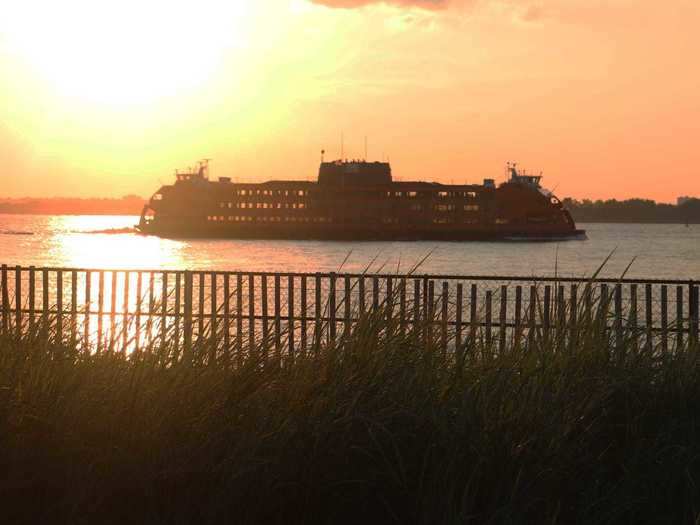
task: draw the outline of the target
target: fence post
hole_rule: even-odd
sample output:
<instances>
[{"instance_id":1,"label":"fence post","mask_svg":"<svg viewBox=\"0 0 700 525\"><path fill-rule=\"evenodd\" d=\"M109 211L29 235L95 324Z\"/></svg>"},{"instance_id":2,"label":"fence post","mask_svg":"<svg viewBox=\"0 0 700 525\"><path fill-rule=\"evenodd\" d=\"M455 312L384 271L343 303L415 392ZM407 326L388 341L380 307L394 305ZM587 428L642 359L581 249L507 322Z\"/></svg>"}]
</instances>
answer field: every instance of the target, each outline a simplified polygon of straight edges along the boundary
<instances>
[{"instance_id":1,"label":"fence post","mask_svg":"<svg viewBox=\"0 0 700 525\"><path fill-rule=\"evenodd\" d=\"M377 276L372 276L372 308L375 313L379 306L379 280Z\"/></svg>"},{"instance_id":2,"label":"fence post","mask_svg":"<svg viewBox=\"0 0 700 525\"><path fill-rule=\"evenodd\" d=\"M243 300L242 296L243 282L243 276L239 271L236 275L236 351L237 365L242 367L243 359ZM277 288L279 288L279 282L277 282Z\"/></svg>"},{"instance_id":3,"label":"fence post","mask_svg":"<svg viewBox=\"0 0 700 525\"><path fill-rule=\"evenodd\" d=\"M635 352L638 350L638 329L637 331L638 320L637 284L635 283L630 285L630 301L629 324L629 329L632 339Z\"/></svg>"},{"instance_id":4,"label":"fence post","mask_svg":"<svg viewBox=\"0 0 700 525\"><path fill-rule=\"evenodd\" d=\"M90 327L91 305L91 286L92 274L90 270L85 271L85 294L84 317L84 348L86 353L89 353L91 344L90 337ZM30 280L30 283L33 287L33 284Z\"/></svg>"},{"instance_id":5,"label":"fence post","mask_svg":"<svg viewBox=\"0 0 700 525\"><path fill-rule=\"evenodd\" d=\"M386 309L386 318L389 323L393 324L394 301L393 294L393 280L391 276L387 276L386 281L386 297L385 301Z\"/></svg>"},{"instance_id":6,"label":"fence post","mask_svg":"<svg viewBox=\"0 0 700 525\"><path fill-rule=\"evenodd\" d=\"M198 334L199 348L200 350L204 348L205 320L206 316L205 311L205 305L206 301L205 296L206 282L206 274L203 272L198 272L198 315L199 316L198 323ZM197 356L201 359L204 356Z\"/></svg>"},{"instance_id":7,"label":"fence post","mask_svg":"<svg viewBox=\"0 0 700 525\"><path fill-rule=\"evenodd\" d=\"M256 346L255 327L256 329L255 312L255 282L253 274L249 272L247 282L248 280L248 335L249 339L248 343L249 353L250 358L255 352Z\"/></svg>"},{"instance_id":8,"label":"fence post","mask_svg":"<svg viewBox=\"0 0 700 525\"><path fill-rule=\"evenodd\" d=\"M77 343L77 285L78 275L76 270L72 270L71 273L71 342L71 349L74 349Z\"/></svg>"},{"instance_id":9,"label":"fence post","mask_svg":"<svg viewBox=\"0 0 700 525\"><path fill-rule=\"evenodd\" d=\"M129 311L130 272L128 270L124 272L124 285L123 308L122 344L122 351L125 355L127 353L128 341ZM178 272L176 280L178 293L179 292L180 280L180 276ZM178 328L176 328L176 339L178 334L177 332ZM179 298L179 295L176 299L176 302ZM177 316L176 321L177 323Z\"/></svg>"},{"instance_id":10,"label":"fence post","mask_svg":"<svg viewBox=\"0 0 700 525\"><path fill-rule=\"evenodd\" d=\"M434 282L432 279L428 281L427 308L426 312L427 332L427 341L432 344L433 330L433 326L435 319L435 307L434 286Z\"/></svg>"},{"instance_id":11,"label":"fence post","mask_svg":"<svg viewBox=\"0 0 700 525\"><path fill-rule=\"evenodd\" d=\"M305 356L307 348L307 325L308 321L307 314L307 275L301 275L300 278L300 306L301 312L300 316L301 320L301 328L300 335L301 339L300 343L301 347L300 350L302 355Z\"/></svg>"},{"instance_id":12,"label":"fence post","mask_svg":"<svg viewBox=\"0 0 700 525\"><path fill-rule=\"evenodd\" d=\"M15 328L18 339L22 334L22 326L23 322L22 315L22 284L21 280L22 276L22 271L21 266L16 266L15 271Z\"/></svg>"},{"instance_id":13,"label":"fence post","mask_svg":"<svg viewBox=\"0 0 700 525\"><path fill-rule=\"evenodd\" d=\"M364 275L361 275L358 280L359 307L360 315L361 317L365 313L366 309L365 288L365 282Z\"/></svg>"},{"instance_id":14,"label":"fence post","mask_svg":"<svg viewBox=\"0 0 700 525\"><path fill-rule=\"evenodd\" d=\"M653 292L651 283L647 283L645 286L645 325L646 335L645 348L647 352L651 351L653 343L653 315L652 308Z\"/></svg>"},{"instance_id":15,"label":"fence post","mask_svg":"<svg viewBox=\"0 0 700 525\"><path fill-rule=\"evenodd\" d=\"M501 288L500 300L499 323L499 353L501 354L505 351L506 337L506 329L507 307L507 285L502 285Z\"/></svg>"},{"instance_id":16,"label":"fence post","mask_svg":"<svg viewBox=\"0 0 700 525\"><path fill-rule=\"evenodd\" d=\"M104 290L105 278L103 270L99 270L98 279L98 319L97 352L102 351L104 340L103 341L104 306ZM45 294L47 294L47 288L48 272L44 271L45 272L43 285ZM47 299L46 297L44 308L46 313L48 311L48 307L46 303Z\"/></svg>"},{"instance_id":17,"label":"fence post","mask_svg":"<svg viewBox=\"0 0 700 525\"><path fill-rule=\"evenodd\" d=\"M314 308L315 312L314 319L314 347L316 353L319 350L322 342L322 327L321 318L322 314L321 291L321 275L318 273L315 274L314 295Z\"/></svg>"},{"instance_id":18,"label":"fence post","mask_svg":"<svg viewBox=\"0 0 700 525\"><path fill-rule=\"evenodd\" d=\"M57 312L56 319L56 340L59 345L63 345L63 274L60 268L57 272L56 295L57 293L56 308Z\"/></svg>"},{"instance_id":19,"label":"fence post","mask_svg":"<svg viewBox=\"0 0 700 525\"><path fill-rule=\"evenodd\" d=\"M578 287L576 284L572 284L570 288L570 316L569 346L572 350L575 349L578 339Z\"/></svg>"},{"instance_id":20,"label":"fence post","mask_svg":"<svg viewBox=\"0 0 700 525\"><path fill-rule=\"evenodd\" d=\"M447 350L448 328L448 311L449 289L449 285L447 281L443 281L442 285L441 304L441 348L444 354Z\"/></svg>"},{"instance_id":21,"label":"fence post","mask_svg":"<svg viewBox=\"0 0 700 525\"><path fill-rule=\"evenodd\" d=\"M153 317L156 313L155 302L155 279L154 272L150 271L149 274L149 297L148 308L147 329L148 347L148 351L150 354L153 350Z\"/></svg>"},{"instance_id":22,"label":"fence post","mask_svg":"<svg viewBox=\"0 0 700 525\"><path fill-rule=\"evenodd\" d=\"M218 344L218 299L217 272L210 272L210 290L211 296L210 300L211 310L210 333L209 356L208 365L212 366L216 364Z\"/></svg>"},{"instance_id":23,"label":"fence post","mask_svg":"<svg viewBox=\"0 0 700 525\"><path fill-rule=\"evenodd\" d=\"M421 295L420 297L421 289L421 283L419 279L414 279L413 319L413 333L415 337L417 335L420 328L420 317Z\"/></svg>"},{"instance_id":24,"label":"fence post","mask_svg":"<svg viewBox=\"0 0 700 525\"><path fill-rule=\"evenodd\" d=\"M231 361L231 351L230 330L231 326L230 317L231 312L230 289L230 274L226 272L222 274L223 282L223 321L224 343L222 351L222 358L225 368L229 368Z\"/></svg>"},{"instance_id":25,"label":"fence post","mask_svg":"<svg viewBox=\"0 0 700 525\"><path fill-rule=\"evenodd\" d=\"M142 299L143 301L142 292L142 272L138 270L137 274L136 297L135 327L135 332L134 336L135 342L135 350L140 352L141 348L141 321Z\"/></svg>"},{"instance_id":26,"label":"fence post","mask_svg":"<svg viewBox=\"0 0 700 525\"><path fill-rule=\"evenodd\" d=\"M529 351L533 347L537 326L537 315L538 311L537 306L537 289L535 285L530 285L528 308L529 310L528 319L528 328L527 347Z\"/></svg>"},{"instance_id":27,"label":"fence post","mask_svg":"<svg viewBox=\"0 0 700 525\"><path fill-rule=\"evenodd\" d=\"M267 352L270 342L269 338L268 309L268 283L267 274L261 274L261 293L262 335L263 343L262 347L263 353L263 357L267 357Z\"/></svg>"},{"instance_id":28,"label":"fence post","mask_svg":"<svg viewBox=\"0 0 700 525\"><path fill-rule=\"evenodd\" d=\"M622 287L621 283L617 283L615 287L614 305L615 313L614 323L615 331L615 345L617 352L621 352L624 348L623 342L622 325Z\"/></svg>"},{"instance_id":29,"label":"fence post","mask_svg":"<svg viewBox=\"0 0 700 525\"><path fill-rule=\"evenodd\" d=\"M667 286L662 284L661 289L661 315L662 345L662 350L665 354L668 350L668 339L667 335L668 331L668 316L667 293Z\"/></svg>"},{"instance_id":30,"label":"fence post","mask_svg":"<svg viewBox=\"0 0 700 525\"><path fill-rule=\"evenodd\" d=\"M292 363L294 362L295 352L295 339L294 300L294 277L292 273L288 277L287 291L288 299L287 319L288 345L289 357Z\"/></svg>"},{"instance_id":31,"label":"fence post","mask_svg":"<svg viewBox=\"0 0 700 525\"><path fill-rule=\"evenodd\" d=\"M184 324L183 328L184 334L184 342L183 359L185 363L190 364L192 363L192 334L193 324L192 320L193 296L193 276L191 272L185 269L184 276Z\"/></svg>"},{"instance_id":32,"label":"fence post","mask_svg":"<svg viewBox=\"0 0 700 525\"><path fill-rule=\"evenodd\" d=\"M492 291L487 289L485 300L485 319L486 329L486 346L490 354L492 354L491 348L492 340Z\"/></svg>"},{"instance_id":33,"label":"fence post","mask_svg":"<svg viewBox=\"0 0 700 525\"><path fill-rule=\"evenodd\" d=\"M476 336L477 328L477 284L472 284L470 288L470 344L474 344Z\"/></svg>"},{"instance_id":34,"label":"fence post","mask_svg":"<svg viewBox=\"0 0 700 525\"><path fill-rule=\"evenodd\" d=\"M9 331L9 319L10 313L8 284L7 267L4 263L0 270L0 283L2 290L2 326L3 334L7 335Z\"/></svg>"},{"instance_id":35,"label":"fence post","mask_svg":"<svg viewBox=\"0 0 700 525\"><path fill-rule=\"evenodd\" d=\"M50 277L47 269L43 267L42 272L42 329L43 337L48 338L50 327L50 318L49 314L51 305L49 299L49 281Z\"/></svg>"},{"instance_id":36,"label":"fence post","mask_svg":"<svg viewBox=\"0 0 700 525\"><path fill-rule=\"evenodd\" d=\"M684 332L683 301L683 287L679 285L676 288L676 350L680 350L683 346L684 342Z\"/></svg>"},{"instance_id":37,"label":"fence post","mask_svg":"<svg viewBox=\"0 0 700 525\"><path fill-rule=\"evenodd\" d=\"M455 346L456 360L459 374L461 374L463 363L463 352L464 350L462 346L462 326L463 292L463 283L458 282L456 291L455 333Z\"/></svg>"},{"instance_id":38,"label":"fence post","mask_svg":"<svg viewBox=\"0 0 700 525\"><path fill-rule=\"evenodd\" d=\"M601 288L600 293L601 296L599 308L600 308L600 320L601 324L600 329L602 333L607 336L608 318L609 301L608 294L608 289L607 284L603 283L600 288Z\"/></svg>"},{"instance_id":39,"label":"fence post","mask_svg":"<svg viewBox=\"0 0 700 525\"><path fill-rule=\"evenodd\" d=\"M343 336L345 339L349 338L351 329L351 311L352 293L351 280L349 276L345 274L344 281L344 327Z\"/></svg>"},{"instance_id":40,"label":"fence post","mask_svg":"<svg viewBox=\"0 0 700 525\"><path fill-rule=\"evenodd\" d=\"M406 289L407 281L405 277L402 277L400 283L400 301L399 310L400 332L403 337L406 332Z\"/></svg>"},{"instance_id":41,"label":"fence post","mask_svg":"<svg viewBox=\"0 0 700 525\"><path fill-rule=\"evenodd\" d=\"M514 350L519 349L520 342L522 331L522 285L516 285L515 292L515 308L514 317L513 340L513 346Z\"/></svg>"},{"instance_id":42,"label":"fence post","mask_svg":"<svg viewBox=\"0 0 700 525\"><path fill-rule=\"evenodd\" d=\"M544 288L543 321L543 337L544 341L549 341L550 335L550 313L551 291L551 286L546 284Z\"/></svg>"},{"instance_id":43,"label":"fence post","mask_svg":"<svg viewBox=\"0 0 700 525\"><path fill-rule=\"evenodd\" d=\"M279 274L275 272L274 277L274 327L275 349L276 358L278 365L281 361L281 304L280 289L281 283Z\"/></svg>"},{"instance_id":44,"label":"fence post","mask_svg":"<svg viewBox=\"0 0 700 525\"><path fill-rule=\"evenodd\" d=\"M565 291L563 285L557 285L557 310L556 314L557 318L557 336L561 341L565 336L566 321L565 306Z\"/></svg>"},{"instance_id":45,"label":"fence post","mask_svg":"<svg viewBox=\"0 0 700 525\"><path fill-rule=\"evenodd\" d=\"M36 271L34 266L29 266L29 295L28 299L29 315L29 330L30 334L34 335L35 323L35 317L36 311L35 307L36 279L35 277Z\"/></svg>"},{"instance_id":46,"label":"fence post","mask_svg":"<svg viewBox=\"0 0 700 525\"><path fill-rule=\"evenodd\" d=\"M331 272L329 276L329 336L331 347L334 343L336 338L336 273ZM376 276L374 279L376 285Z\"/></svg>"},{"instance_id":47,"label":"fence post","mask_svg":"<svg viewBox=\"0 0 700 525\"><path fill-rule=\"evenodd\" d=\"M161 352L165 352L167 341L167 324L168 302L168 272L163 270L162 274L161 307L161 327L160 334L161 340L160 344Z\"/></svg>"},{"instance_id":48,"label":"fence post","mask_svg":"<svg viewBox=\"0 0 700 525\"><path fill-rule=\"evenodd\" d=\"M689 325L691 342L696 343L698 342L700 323L700 316L699 309L700 311L699 296L699 291L694 282L691 280L688 285L689 289L689 315L690 321Z\"/></svg>"}]
</instances>

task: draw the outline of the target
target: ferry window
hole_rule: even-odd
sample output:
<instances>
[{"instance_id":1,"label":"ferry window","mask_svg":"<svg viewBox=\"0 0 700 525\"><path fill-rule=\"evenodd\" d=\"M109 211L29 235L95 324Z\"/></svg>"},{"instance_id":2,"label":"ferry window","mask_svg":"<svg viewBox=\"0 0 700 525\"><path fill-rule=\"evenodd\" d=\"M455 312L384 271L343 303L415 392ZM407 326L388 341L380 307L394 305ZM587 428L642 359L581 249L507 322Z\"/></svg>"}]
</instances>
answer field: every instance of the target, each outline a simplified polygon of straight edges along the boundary
<instances>
[{"instance_id":1,"label":"ferry window","mask_svg":"<svg viewBox=\"0 0 700 525\"><path fill-rule=\"evenodd\" d=\"M417 196L417 192L413 191L409 191L411 192L407 192L407 196L410 197L415 197Z\"/></svg>"},{"instance_id":2,"label":"ferry window","mask_svg":"<svg viewBox=\"0 0 700 525\"><path fill-rule=\"evenodd\" d=\"M449 196L449 192L445 191L441 191L439 192L438 193L438 197L444 198Z\"/></svg>"},{"instance_id":3,"label":"ferry window","mask_svg":"<svg viewBox=\"0 0 700 525\"><path fill-rule=\"evenodd\" d=\"M232 208L233 207L233 203L231 202L228 203L228 208Z\"/></svg>"},{"instance_id":4,"label":"ferry window","mask_svg":"<svg viewBox=\"0 0 700 525\"><path fill-rule=\"evenodd\" d=\"M245 196L246 194L246 190L241 190L240 193L240 195Z\"/></svg>"},{"instance_id":5,"label":"ferry window","mask_svg":"<svg viewBox=\"0 0 700 525\"><path fill-rule=\"evenodd\" d=\"M473 205L473 204L471 205L464 205L464 210L467 211L477 211L479 210L479 206L477 205Z\"/></svg>"},{"instance_id":6,"label":"ferry window","mask_svg":"<svg viewBox=\"0 0 700 525\"><path fill-rule=\"evenodd\" d=\"M298 196L304 196L304 191L302 190L300 190L297 192Z\"/></svg>"},{"instance_id":7,"label":"ferry window","mask_svg":"<svg viewBox=\"0 0 700 525\"><path fill-rule=\"evenodd\" d=\"M412 211L421 211L422 209L422 205L420 204L411 204L410 209Z\"/></svg>"},{"instance_id":8,"label":"ferry window","mask_svg":"<svg viewBox=\"0 0 700 525\"><path fill-rule=\"evenodd\" d=\"M497 218L495 221L495 223L500 225L504 224L508 224L510 222L508 219L502 218Z\"/></svg>"},{"instance_id":9,"label":"ferry window","mask_svg":"<svg viewBox=\"0 0 700 525\"><path fill-rule=\"evenodd\" d=\"M306 207L304 203L299 203L298 206L299 209L304 209Z\"/></svg>"},{"instance_id":10,"label":"ferry window","mask_svg":"<svg viewBox=\"0 0 700 525\"><path fill-rule=\"evenodd\" d=\"M453 222L452 219L445 217L438 217L440 218L435 218L433 219L433 223L438 224L447 224Z\"/></svg>"},{"instance_id":11,"label":"ferry window","mask_svg":"<svg viewBox=\"0 0 700 525\"><path fill-rule=\"evenodd\" d=\"M465 197L472 199L476 198L476 192L465 192Z\"/></svg>"},{"instance_id":12,"label":"ferry window","mask_svg":"<svg viewBox=\"0 0 700 525\"><path fill-rule=\"evenodd\" d=\"M437 204L439 205L435 205L435 210L438 211L453 211L455 208L453 204Z\"/></svg>"}]
</instances>

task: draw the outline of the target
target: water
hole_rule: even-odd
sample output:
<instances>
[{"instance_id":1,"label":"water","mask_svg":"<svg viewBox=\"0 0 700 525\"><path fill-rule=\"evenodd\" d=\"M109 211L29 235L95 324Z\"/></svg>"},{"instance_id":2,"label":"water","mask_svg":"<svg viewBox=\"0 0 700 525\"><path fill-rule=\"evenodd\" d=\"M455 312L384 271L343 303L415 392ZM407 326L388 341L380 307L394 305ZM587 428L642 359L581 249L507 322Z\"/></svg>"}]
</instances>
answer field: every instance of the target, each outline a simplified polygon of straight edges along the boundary
<instances>
[{"instance_id":1,"label":"water","mask_svg":"<svg viewBox=\"0 0 700 525\"><path fill-rule=\"evenodd\" d=\"M558 275L579 277L591 275L610 253L615 252L603 272L606 276L619 277L631 262L628 276L636 278L700 279L700 227L679 225L601 224L579 224L588 231L589 240L559 243L433 242L356 242L217 240L170 240L135 234L132 228L138 218L131 216L50 216L0 215L0 263L11 265L119 269L171 269L316 272L340 271L359 272L363 271L406 272L426 257L418 273L473 275Z\"/></svg>"}]
</instances>

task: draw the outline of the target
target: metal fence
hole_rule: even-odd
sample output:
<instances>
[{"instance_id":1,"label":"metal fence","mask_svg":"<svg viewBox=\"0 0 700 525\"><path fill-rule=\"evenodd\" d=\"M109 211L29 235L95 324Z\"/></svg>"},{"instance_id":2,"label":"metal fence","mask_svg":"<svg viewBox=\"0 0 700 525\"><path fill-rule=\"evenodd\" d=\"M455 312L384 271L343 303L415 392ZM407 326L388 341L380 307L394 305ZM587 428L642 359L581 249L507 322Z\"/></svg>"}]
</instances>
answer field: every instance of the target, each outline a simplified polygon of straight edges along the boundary
<instances>
[{"instance_id":1,"label":"metal fence","mask_svg":"<svg viewBox=\"0 0 700 525\"><path fill-rule=\"evenodd\" d=\"M425 331L446 349L460 350L477 336L497 352L516 339L527 342L534 333L544 337L573 337L576 327L594 318L601 320L603 328L617 344L632 336L635 343L669 352L699 338L699 292L697 283L690 280L616 279L582 279L549 277L304 273L230 272L216 271L110 270L61 268L8 267L1 266L0 330L7 334L42 333L87 352L114 351L128 353L136 350L149 351L173 344L176 350L206 353L208 359L229 359L254 351L263 341L279 353L292 356L329 340L343 337L364 314L384 314L402 331Z\"/></svg>"}]
</instances>

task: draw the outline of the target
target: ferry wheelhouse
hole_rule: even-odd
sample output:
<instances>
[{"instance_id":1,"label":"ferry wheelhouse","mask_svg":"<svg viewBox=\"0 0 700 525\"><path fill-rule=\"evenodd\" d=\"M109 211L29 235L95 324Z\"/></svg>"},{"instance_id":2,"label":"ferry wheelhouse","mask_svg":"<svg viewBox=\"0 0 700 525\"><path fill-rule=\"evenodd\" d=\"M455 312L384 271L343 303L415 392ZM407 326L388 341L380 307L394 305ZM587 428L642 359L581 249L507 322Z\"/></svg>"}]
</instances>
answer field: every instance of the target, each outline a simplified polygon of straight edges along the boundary
<instances>
[{"instance_id":1,"label":"ferry wheelhouse","mask_svg":"<svg viewBox=\"0 0 700 525\"><path fill-rule=\"evenodd\" d=\"M362 160L321 162L317 181L271 181L260 183L238 183L227 177L210 180L208 162L204 160L185 172L176 171L175 184L162 186L144 207L138 228L141 233L170 237L354 240L554 240L585 239L585 231L577 229L570 214L553 194L543 189L540 183L542 177L519 173L514 164L507 165L508 180L498 185L490 178L477 185L448 185L432 182L393 182L390 164L386 162L369 162Z\"/></svg>"}]
</instances>

